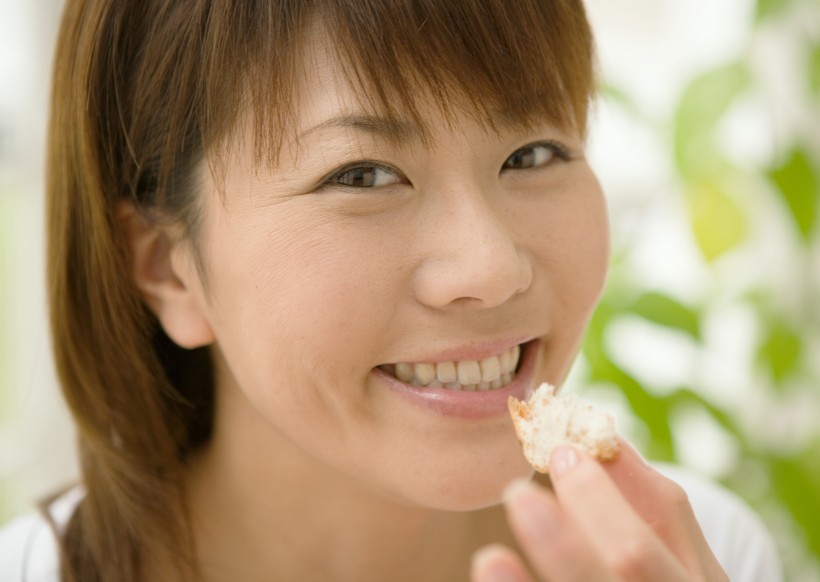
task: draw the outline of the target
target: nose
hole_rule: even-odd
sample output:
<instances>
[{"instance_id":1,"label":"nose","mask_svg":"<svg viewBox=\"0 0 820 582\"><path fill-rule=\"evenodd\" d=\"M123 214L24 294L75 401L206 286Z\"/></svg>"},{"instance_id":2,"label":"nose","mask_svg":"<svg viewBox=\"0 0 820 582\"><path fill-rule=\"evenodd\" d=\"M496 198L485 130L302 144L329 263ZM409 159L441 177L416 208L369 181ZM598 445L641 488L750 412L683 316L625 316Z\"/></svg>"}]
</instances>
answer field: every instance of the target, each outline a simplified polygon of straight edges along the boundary
<instances>
[{"instance_id":1,"label":"nose","mask_svg":"<svg viewBox=\"0 0 820 582\"><path fill-rule=\"evenodd\" d=\"M424 304L439 309L484 309L501 305L530 287L533 276L532 257L515 242L515 225L482 194L461 192L464 195L442 196L447 202L438 205L426 215L424 233L427 251L415 274L414 285L417 299Z\"/></svg>"}]
</instances>

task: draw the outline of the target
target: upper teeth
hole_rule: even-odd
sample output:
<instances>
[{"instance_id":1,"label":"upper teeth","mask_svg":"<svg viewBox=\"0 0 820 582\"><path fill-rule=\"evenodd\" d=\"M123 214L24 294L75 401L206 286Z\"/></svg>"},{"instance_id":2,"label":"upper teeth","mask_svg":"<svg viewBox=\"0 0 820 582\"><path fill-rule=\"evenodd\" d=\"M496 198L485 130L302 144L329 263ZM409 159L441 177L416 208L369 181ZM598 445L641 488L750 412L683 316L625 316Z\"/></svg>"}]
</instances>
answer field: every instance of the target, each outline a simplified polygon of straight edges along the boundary
<instances>
[{"instance_id":1,"label":"upper teeth","mask_svg":"<svg viewBox=\"0 0 820 582\"><path fill-rule=\"evenodd\" d=\"M450 388L479 389L497 388L510 382L518 362L521 348L517 345L500 354L481 360L468 360L432 363L397 363L392 371L399 380L416 385L436 387L442 386Z\"/></svg>"}]
</instances>

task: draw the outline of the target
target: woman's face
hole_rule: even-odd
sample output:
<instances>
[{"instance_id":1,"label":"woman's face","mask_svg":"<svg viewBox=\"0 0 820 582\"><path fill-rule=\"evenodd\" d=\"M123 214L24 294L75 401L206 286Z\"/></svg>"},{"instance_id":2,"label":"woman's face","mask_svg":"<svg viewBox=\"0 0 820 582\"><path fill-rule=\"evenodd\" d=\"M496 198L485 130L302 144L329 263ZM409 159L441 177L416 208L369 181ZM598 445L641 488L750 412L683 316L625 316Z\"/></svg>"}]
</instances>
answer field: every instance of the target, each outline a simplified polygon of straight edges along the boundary
<instances>
[{"instance_id":1,"label":"woman's face","mask_svg":"<svg viewBox=\"0 0 820 582\"><path fill-rule=\"evenodd\" d=\"M203 320L213 333L218 383L216 442L221 439L254 456L259 466L281 462L286 449L310 467L330 470L391 499L443 509L473 509L497 502L503 485L528 471L505 408L508 395L522 396L541 381L561 383L577 351L586 323L603 287L608 257L608 233L603 194L583 155L582 139L547 124L525 132L494 118L498 134L464 116L449 126L433 109L427 111L433 138L424 144L411 120L397 127L363 109L329 53L320 46L306 57L306 79L298 95L298 125L273 168L256 166L250 130L230 152L222 191L206 177L202 186L204 224L201 237L207 282L202 284L184 245L172 253L173 267L195 296Z\"/></svg>"}]
</instances>

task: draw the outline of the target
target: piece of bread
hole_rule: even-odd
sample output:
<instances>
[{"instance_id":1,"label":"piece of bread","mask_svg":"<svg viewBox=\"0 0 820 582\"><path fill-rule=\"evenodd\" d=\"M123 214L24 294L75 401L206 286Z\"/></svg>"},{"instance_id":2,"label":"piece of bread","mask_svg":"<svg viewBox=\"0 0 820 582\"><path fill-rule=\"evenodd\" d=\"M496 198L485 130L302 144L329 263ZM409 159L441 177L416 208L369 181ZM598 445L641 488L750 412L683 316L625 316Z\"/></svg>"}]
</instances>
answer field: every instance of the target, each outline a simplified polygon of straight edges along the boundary
<instances>
[{"instance_id":1,"label":"piece of bread","mask_svg":"<svg viewBox=\"0 0 820 582\"><path fill-rule=\"evenodd\" d=\"M591 404L583 402L574 394L556 395L554 386L543 382L526 402L520 401L513 397L508 398L508 405L518 439L522 445L525 457L539 473L548 473L550 455L555 447L562 444L569 444L600 460L612 460L618 455L619 447L612 415L595 409Z\"/></svg>"}]
</instances>

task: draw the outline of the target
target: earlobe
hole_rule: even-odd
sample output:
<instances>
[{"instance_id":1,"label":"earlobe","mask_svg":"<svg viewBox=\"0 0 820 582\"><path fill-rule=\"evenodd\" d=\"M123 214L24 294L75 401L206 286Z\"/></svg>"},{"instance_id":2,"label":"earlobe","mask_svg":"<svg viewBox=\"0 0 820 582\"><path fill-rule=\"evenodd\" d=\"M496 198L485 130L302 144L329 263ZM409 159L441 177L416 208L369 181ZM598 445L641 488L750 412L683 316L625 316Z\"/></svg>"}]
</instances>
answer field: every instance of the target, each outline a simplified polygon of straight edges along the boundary
<instances>
[{"instance_id":1,"label":"earlobe","mask_svg":"<svg viewBox=\"0 0 820 582\"><path fill-rule=\"evenodd\" d=\"M198 275L195 268L174 268L173 254L180 251L166 229L150 224L137 210L131 202L122 202L118 209L118 218L130 256L130 274L145 304L155 314L167 335L181 347L191 349L213 343L214 335L204 309L204 299Z\"/></svg>"}]
</instances>

